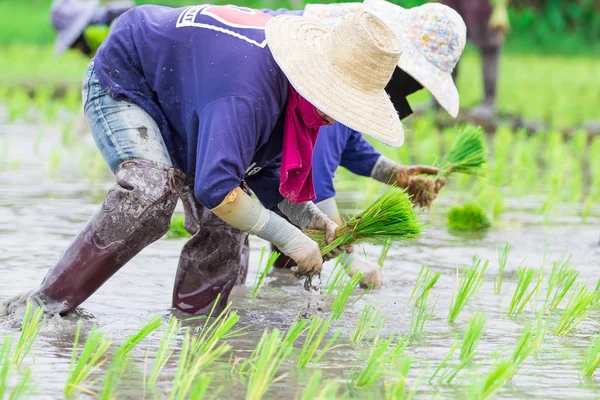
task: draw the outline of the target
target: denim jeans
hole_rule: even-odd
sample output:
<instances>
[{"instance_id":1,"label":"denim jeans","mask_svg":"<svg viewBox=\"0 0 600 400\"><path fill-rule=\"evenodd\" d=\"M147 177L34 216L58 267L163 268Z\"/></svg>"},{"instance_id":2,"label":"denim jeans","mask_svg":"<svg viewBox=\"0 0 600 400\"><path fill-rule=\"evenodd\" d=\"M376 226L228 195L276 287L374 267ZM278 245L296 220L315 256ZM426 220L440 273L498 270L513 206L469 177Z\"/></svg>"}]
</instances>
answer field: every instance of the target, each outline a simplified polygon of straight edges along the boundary
<instances>
[{"instance_id":1,"label":"denim jeans","mask_svg":"<svg viewBox=\"0 0 600 400\"><path fill-rule=\"evenodd\" d=\"M94 67L93 59L87 68L82 85L82 99L84 106L84 112L94 140L104 159L114 173L119 165L126 160L135 159L144 159L156 162L169 167L173 165L160 131L156 123L150 115L137 105L128 101L115 101L99 83Z\"/></svg>"}]
</instances>

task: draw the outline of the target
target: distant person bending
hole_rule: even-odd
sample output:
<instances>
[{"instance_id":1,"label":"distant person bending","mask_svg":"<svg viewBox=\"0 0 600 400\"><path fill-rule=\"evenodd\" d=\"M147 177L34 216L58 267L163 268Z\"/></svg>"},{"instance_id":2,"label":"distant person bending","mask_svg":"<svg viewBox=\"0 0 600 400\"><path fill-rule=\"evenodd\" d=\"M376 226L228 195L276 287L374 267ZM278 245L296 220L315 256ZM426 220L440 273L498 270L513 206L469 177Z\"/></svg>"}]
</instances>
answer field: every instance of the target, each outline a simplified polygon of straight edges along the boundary
<instances>
[{"instance_id":1,"label":"distant person bending","mask_svg":"<svg viewBox=\"0 0 600 400\"><path fill-rule=\"evenodd\" d=\"M440 2L454 8L463 18L467 27L467 37L479 50L481 55L484 93L484 98L482 102L470 110L470 115L476 118L485 119L490 119L496 114L496 104L499 58L505 34L509 27L507 12L508 0L440 0ZM458 67L452 74L456 78Z\"/></svg>"}]
</instances>

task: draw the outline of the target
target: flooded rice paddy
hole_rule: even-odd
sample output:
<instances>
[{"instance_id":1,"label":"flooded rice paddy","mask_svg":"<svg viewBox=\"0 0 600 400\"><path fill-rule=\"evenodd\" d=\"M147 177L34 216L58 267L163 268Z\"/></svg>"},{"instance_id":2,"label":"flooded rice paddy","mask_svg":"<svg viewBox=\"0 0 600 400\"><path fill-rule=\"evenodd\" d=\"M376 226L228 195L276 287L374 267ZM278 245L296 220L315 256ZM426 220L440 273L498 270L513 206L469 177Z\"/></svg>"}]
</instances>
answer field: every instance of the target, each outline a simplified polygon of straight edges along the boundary
<instances>
[{"instance_id":1,"label":"flooded rice paddy","mask_svg":"<svg viewBox=\"0 0 600 400\"><path fill-rule=\"evenodd\" d=\"M414 360L406 382L410 388L417 387L417 398L466 398L471 385L486 372L498 357L509 358L527 321L536 321L533 300L517 319L507 318L507 309L516 286L516 271L520 264L538 269L544 263L544 275L548 277L554 261L564 252L572 255L572 266L580 271L579 280L593 290L600 275L600 214L595 207L584 224L573 205L558 205L559 212L549 223L539 214L540 200L533 197L512 199L507 195L506 210L490 231L476 234L457 234L446 229L445 211L452 202L452 192L445 191L432 211L421 216L428 226L420 240L391 248L383 269L383 289L370 292L348 307L333 327L342 329L339 345L324 356L318 364L299 371L295 364L304 339L296 341L295 349L278 374L284 374L265 394L268 399L298 399L308 379L317 368L322 370L324 380L335 380L343 385L337 395L360 399L384 398L384 379L369 388L358 389L351 386L351 376L365 364L371 340L356 346L349 341L364 305L369 303L381 309L387 320L379 336L409 334L412 309L407 303L422 265L442 274L430 293L438 301L431 321L426 325L422 336L411 341L404 353ZM14 124L0 126L0 138L10 143L10 149L2 153L4 163L0 175L0 300L32 288L42 280L43 276L99 204L112 182L108 175L92 178L81 173L78 161L55 150L61 134L58 128ZM161 239L141 252L82 306L84 337L94 323L117 345L154 315L169 316L172 287L179 255L185 239ZM247 357L258 342L264 330L276 328L286 331L298 313L329 317L333 298L316 291L308 292L286 272L272 271L256 300L247 298L254 282L261 248L268 244L254 237L251 241L251 264L246 286L234 289L230 299L241 317L238 327L246 326L245 335L228 340L234 350L211 368L216 373L209 389L209 397L237 399L246 397L246 382L231 370L235 359ZM550 329L537 353L527 358L519 372L494 395L499 398L587 399L600 398L600 384L593 378L581 378L579 370L590 337L599 331L598 315L594 312L568 335L559 338L551 335L557 321L550 320ZM32 368L35 392L31 397L43 399L62 398L72 351L76 317L49 320L32 347L33 361L29 356L23 364ZM132 351L133 360L118 390L119 399L167 398L176 372L179 341L154 389L144 389L144 377L151 366L162 335L161 328ZM474 360L449 384L428 383L429 378L455 341L461 341L471 316L479 310L487 318ZM457 276L457 267L469 266L474 255L490 261L483 286L452 325L447 321L448 311ZM501 295L494 295L494 282L498 269L498 244L511 243ZM10 334L17 341L20 323L16 319L0 318L0 338ZM352 213L362 194L358 186L355 192L340 194L341 207ZM94 392L100 385L106 364L92 374L89 387ZM381 251L381 246L366 246L357 250L376 261ZM326 282L334 264L330 262L324 268L321 281ZM540 303L546 293L546 278L539 295ZM78 398L93 398L93 394L79 393ZM363 291L356 288L353 300ZM42 140L38 137L40 130L45 130Z\"/></svg>"}]
</instances>

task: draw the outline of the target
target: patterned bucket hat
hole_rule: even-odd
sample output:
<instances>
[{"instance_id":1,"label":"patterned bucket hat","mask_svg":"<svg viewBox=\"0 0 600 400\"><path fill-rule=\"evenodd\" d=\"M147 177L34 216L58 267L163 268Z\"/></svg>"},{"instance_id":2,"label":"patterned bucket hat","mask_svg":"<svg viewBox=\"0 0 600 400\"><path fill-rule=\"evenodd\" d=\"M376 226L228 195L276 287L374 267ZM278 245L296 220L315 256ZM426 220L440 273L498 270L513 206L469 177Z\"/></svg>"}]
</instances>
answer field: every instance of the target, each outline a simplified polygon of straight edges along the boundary
<instances>
[{"instance_id":1,"label":"patterned bucket hat","mask_svg":"<svg viewBox=\"0 0 600 400\"><path fill-rule=\"evenodd\" d=\"M365 9L380 17L394 32L403 44L403 52L397 65L430 91L444 109L453 117L458 116L459 106L459 95L451 74L460 58L466 44L466 27L464 21L456 11L449 7L438 3L430 3L409 9L404 9L384 0L364 0Z\"/></svg>"},{"instance_id":2,"label":"patterned bucket hat","mask_svg":"<svg viewBox=\"0 0 600 400\"><path fill-rule=\"evenodd\" d=\"M353 13L366 10L381 18L392 30L402 43L403 51L397 66L410 75L431 92L441 105L453 117L457 116L459 108L459 95L451 75L461 55L466 43L466 26L459 14L450 7L436 3L430 3L417 7L406 9L384 0L364 0L364 3L312 4L305 5L304 16L317 19L332 27Z\"/></svg>"}]
</instances>

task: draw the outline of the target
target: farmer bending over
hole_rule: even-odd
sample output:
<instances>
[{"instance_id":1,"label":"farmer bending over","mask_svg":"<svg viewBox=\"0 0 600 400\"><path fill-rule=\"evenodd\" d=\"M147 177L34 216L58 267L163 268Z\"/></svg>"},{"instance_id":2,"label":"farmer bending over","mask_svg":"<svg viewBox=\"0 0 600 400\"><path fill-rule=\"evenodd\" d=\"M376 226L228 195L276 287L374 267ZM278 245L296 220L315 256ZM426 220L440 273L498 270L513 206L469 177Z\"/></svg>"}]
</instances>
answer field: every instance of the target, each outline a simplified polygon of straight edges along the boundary
<instances>
[{"instance_id":1,"label":"farmer bending over","mask_svg":"<svg viewBox=\"0 0 600 400\"><path fill-rule=\"evenodd\" d=\"M310 275L320 272L323 261L317 244L296 227L324 230L329 243L333 240L337 225L310 201L315 198L312 176L312 151L320 127L336 120L393 146L403 143L403 129L395 110L384 90L401 55L401 44L383 22L366 11L350 16L332 30L303 17L287 16L272 17L264 12L230 6L199 6L177 9L158 6L140 6L120 16L86 72L83 88L84 108L93 137L110 168L116 173L117 181L98 210L49 271L38 289L6 303L7 312L28 299L51 313L65 313L76 308L137 253L166 233L177 198L186 182L193 182L196 201L214 214L184 246L179 265L204 261L203 281L178 304L179 309L198 314L207 313L220 292L222 300L217 309L225 305L238 273L244 231L273 243L297 263L296 273ZM208 262L220 245L228 249L229 259ZM263 204L253 201L241 187L244 180ZM295 226L269 210L277 207ZM163 141L156 140L160 131Z\"/></svg>"}]
</instances>

